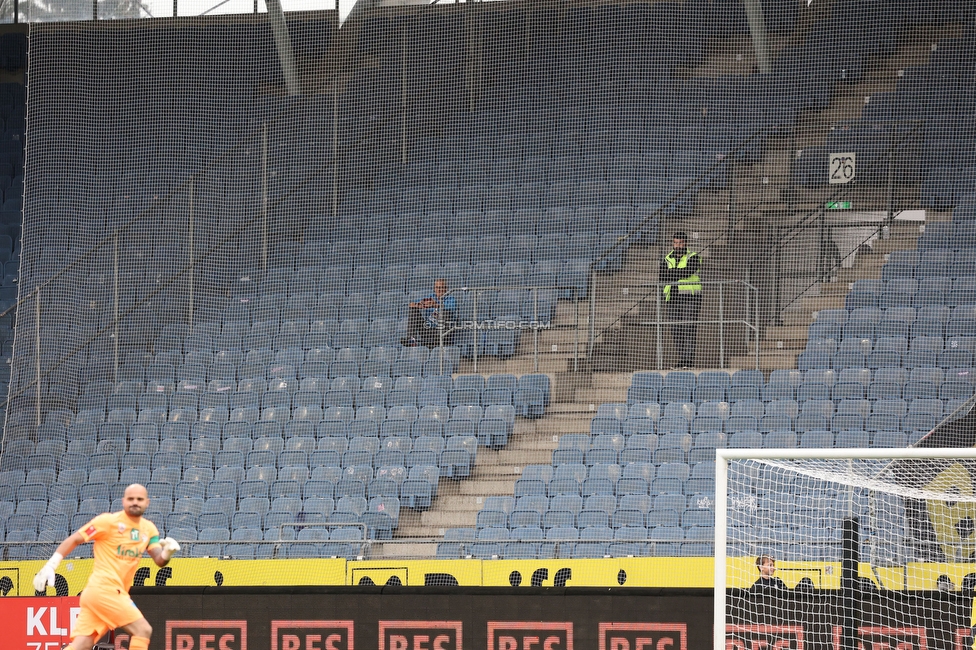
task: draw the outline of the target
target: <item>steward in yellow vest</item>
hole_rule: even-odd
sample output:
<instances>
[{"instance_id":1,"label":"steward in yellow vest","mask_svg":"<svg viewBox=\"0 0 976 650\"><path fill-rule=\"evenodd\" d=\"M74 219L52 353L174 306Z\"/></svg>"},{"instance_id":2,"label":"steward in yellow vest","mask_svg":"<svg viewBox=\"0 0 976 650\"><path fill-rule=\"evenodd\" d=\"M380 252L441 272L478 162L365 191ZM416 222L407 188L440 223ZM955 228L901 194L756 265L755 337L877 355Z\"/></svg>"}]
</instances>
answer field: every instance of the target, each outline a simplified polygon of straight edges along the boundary
<instances>
[{"instance_id":1,"label":"steward in yellow vest","mask_svg":"<svg viewBox=\"0 0 976 650\"><path fill-rule=\"evenodd\" d=\"M702 286L700 277L701 259L699 254L687 248L687 234L680 231L673 235L673 249L662 259L659 270L659 282L665 283L662 290L667 306L668 318L673 323L670 328L677 359L676 368L694 368L696 347L697 323L701 307Z\"/></svg>"}]
</instances>

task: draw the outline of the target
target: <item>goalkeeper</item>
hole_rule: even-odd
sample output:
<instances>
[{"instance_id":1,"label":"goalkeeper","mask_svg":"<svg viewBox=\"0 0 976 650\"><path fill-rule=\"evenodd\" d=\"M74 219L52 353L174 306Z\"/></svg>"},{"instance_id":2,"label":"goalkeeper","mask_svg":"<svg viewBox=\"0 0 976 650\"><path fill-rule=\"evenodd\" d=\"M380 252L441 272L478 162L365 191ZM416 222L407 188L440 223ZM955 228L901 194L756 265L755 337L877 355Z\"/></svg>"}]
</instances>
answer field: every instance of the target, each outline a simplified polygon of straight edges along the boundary
<instances>
[{"instance_id":1,"label":"goalkeeper","mask_svg":"<svg viewBox=\"0 0 976 650\"><path fill-rule=\"evenodd\" d=\"M156 526L142 516L149 504L147 489L141 485L134 484L127 487L123 495L123 511L99 515L61 543L52 557L33 579L35 591L42 593L55 582L55 571L62 559L79 545L93 540L94 562L92 572L80 599L80 612L72 628L70 650L90 650L96 641L108 631L120 628L130 635L129 650L148 650L152 629L148 622L128 595L134 576L144 552L148 552L158 567L165 566L180 547L175 540L168 538L160 540Z\"/></svg>"}]
</instances>

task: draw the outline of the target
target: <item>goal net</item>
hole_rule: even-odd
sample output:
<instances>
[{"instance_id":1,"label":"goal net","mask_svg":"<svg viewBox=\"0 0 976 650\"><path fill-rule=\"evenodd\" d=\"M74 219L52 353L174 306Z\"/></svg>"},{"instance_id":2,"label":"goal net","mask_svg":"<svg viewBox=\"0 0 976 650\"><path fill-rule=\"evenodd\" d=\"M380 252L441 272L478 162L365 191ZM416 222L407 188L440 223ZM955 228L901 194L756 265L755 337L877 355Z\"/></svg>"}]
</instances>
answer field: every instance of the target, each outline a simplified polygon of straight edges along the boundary
<instances>
[{"instance_id":1,"label":"goal net","mask_svg":"<svg viewBox=\"0 0 976 650\"><path fill-rule=\"evenodd\" d=\"M715 648L971 648L970 613L976 573L976 499L973 488L976 448L931 449L767 449L719 450L716 475Z\"/></svg>"}]
</instances>

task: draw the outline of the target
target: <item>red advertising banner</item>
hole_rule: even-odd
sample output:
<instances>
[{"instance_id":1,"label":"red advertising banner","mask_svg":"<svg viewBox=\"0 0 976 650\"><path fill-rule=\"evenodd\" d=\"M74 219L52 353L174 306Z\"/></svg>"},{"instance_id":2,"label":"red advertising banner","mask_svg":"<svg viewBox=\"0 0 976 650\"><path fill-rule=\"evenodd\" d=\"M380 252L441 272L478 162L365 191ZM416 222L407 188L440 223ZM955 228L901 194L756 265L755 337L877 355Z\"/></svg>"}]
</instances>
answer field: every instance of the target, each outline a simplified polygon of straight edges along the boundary
<instances>
[{"instance_id":1,"label":"red advertising banner","mask_svg":"<svg viewBox=\"0 0 976 650\"><path fill-rule=\"evenodd\" d=\"M973 639L972 628L966 627L956 628L954 635L954 650L971 650L973 643Z\"/></svg>"},{"instance_id":2,"label":"red advertising banner","mask_svg":"<svg viewBox=\"0 0 976 650\"><path fill-rule=\"evenodd\" d=\"M758 624L752 625L727 625L726 630L727 637L726 644L726 650L765 650L769 649L804 650L804 628L800 626L785 626Z\"/></svg>"},{"instance_id":3,"label":"red advertising banner","mask_svg":"<svg viewBox=\"0 0 976 650\"><path fill-rule=\"evenodd\" d=\"M687 650L687 625L683 623L638 623L600 622L599 627L599 650Z\"/></svg>"},{"instance_id":4,"label":"red advertising banner","mask_svg":"<svg viewBox=\"0 0 976 650\"><path fill-rule=\"evenodd\" d=\"M247 620L167 620L165 626L165 650L247 650Z\"/></svg>"},{"instance_id":5,"label":"red advertising banner","mask_svg":"<svg viewBox=\"0 0 976 650\"><path fill-rule=\"evenodd\" d=\"M487 650L573 650L573 622L504 621L487 621Z\"/></svg>"},{"instance_id":6,"label":"red advertising banner","mask_svg":"<svg viewBox=\"0 0 976 650\"><path fill-rule=\"evenodd\" d=\"M354 650L354 622L350 620L272 620L271 625L271 633L270 646L271 650Z\"/></svg>"},{"instance_id":7,"label":"red advertising banner","mask_svg":"<svg viewBox=\"0 0 976 650\"><path fill-rule=\"evenodd\" d=\"M928 650L927 629L917 627L901 627L863 626L858 629L859 640L858 645L859 650ZM841 650L842 627L838 626L833 626L833 647L837 650Z\"/></svg>"},{"instance_id":8,"label":"red advertising banner","mask_svg":"<svg viewBox=\"0 0 976 650\"><path fill-rule=\"evenodd\" d=\"M463 650L463 625L461 621L418 620L399 621L379 620L378 625L378 650Z\"/></svg>"},{"instance_id":9,"label":"red advertising banner","mask_svg":"<svg viewBox=\"0 0 976 650\"><path fill-rule=\"evenodd\" d=\"M16 597L14 598L0 598L0 628L3 638L3 649L8 650L60 650L69 640L70 629L79 613L79 597Z\"/></svg>"}]
</instances>

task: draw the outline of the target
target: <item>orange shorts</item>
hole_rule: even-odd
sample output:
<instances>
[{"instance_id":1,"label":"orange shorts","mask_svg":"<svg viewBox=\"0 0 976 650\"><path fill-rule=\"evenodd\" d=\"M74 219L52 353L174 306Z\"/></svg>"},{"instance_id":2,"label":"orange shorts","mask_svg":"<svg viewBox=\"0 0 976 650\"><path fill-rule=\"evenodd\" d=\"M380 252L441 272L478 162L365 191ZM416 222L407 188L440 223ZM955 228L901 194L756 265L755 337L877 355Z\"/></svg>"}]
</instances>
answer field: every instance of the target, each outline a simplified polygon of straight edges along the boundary
<instances>
[{"instance_id":1,"label":"orange shorts","mask_svg":"<svg viewBox=\"0 0 976 650\"><path fill-rule=\"evenodd\" d=\"M130 624L144 617L127 592L120 590L89 586L84 589L80 598L80 612L72 628L70 639L80 636L90 636L97 641L107 632Z\"/></svg>"}]
</instances>

